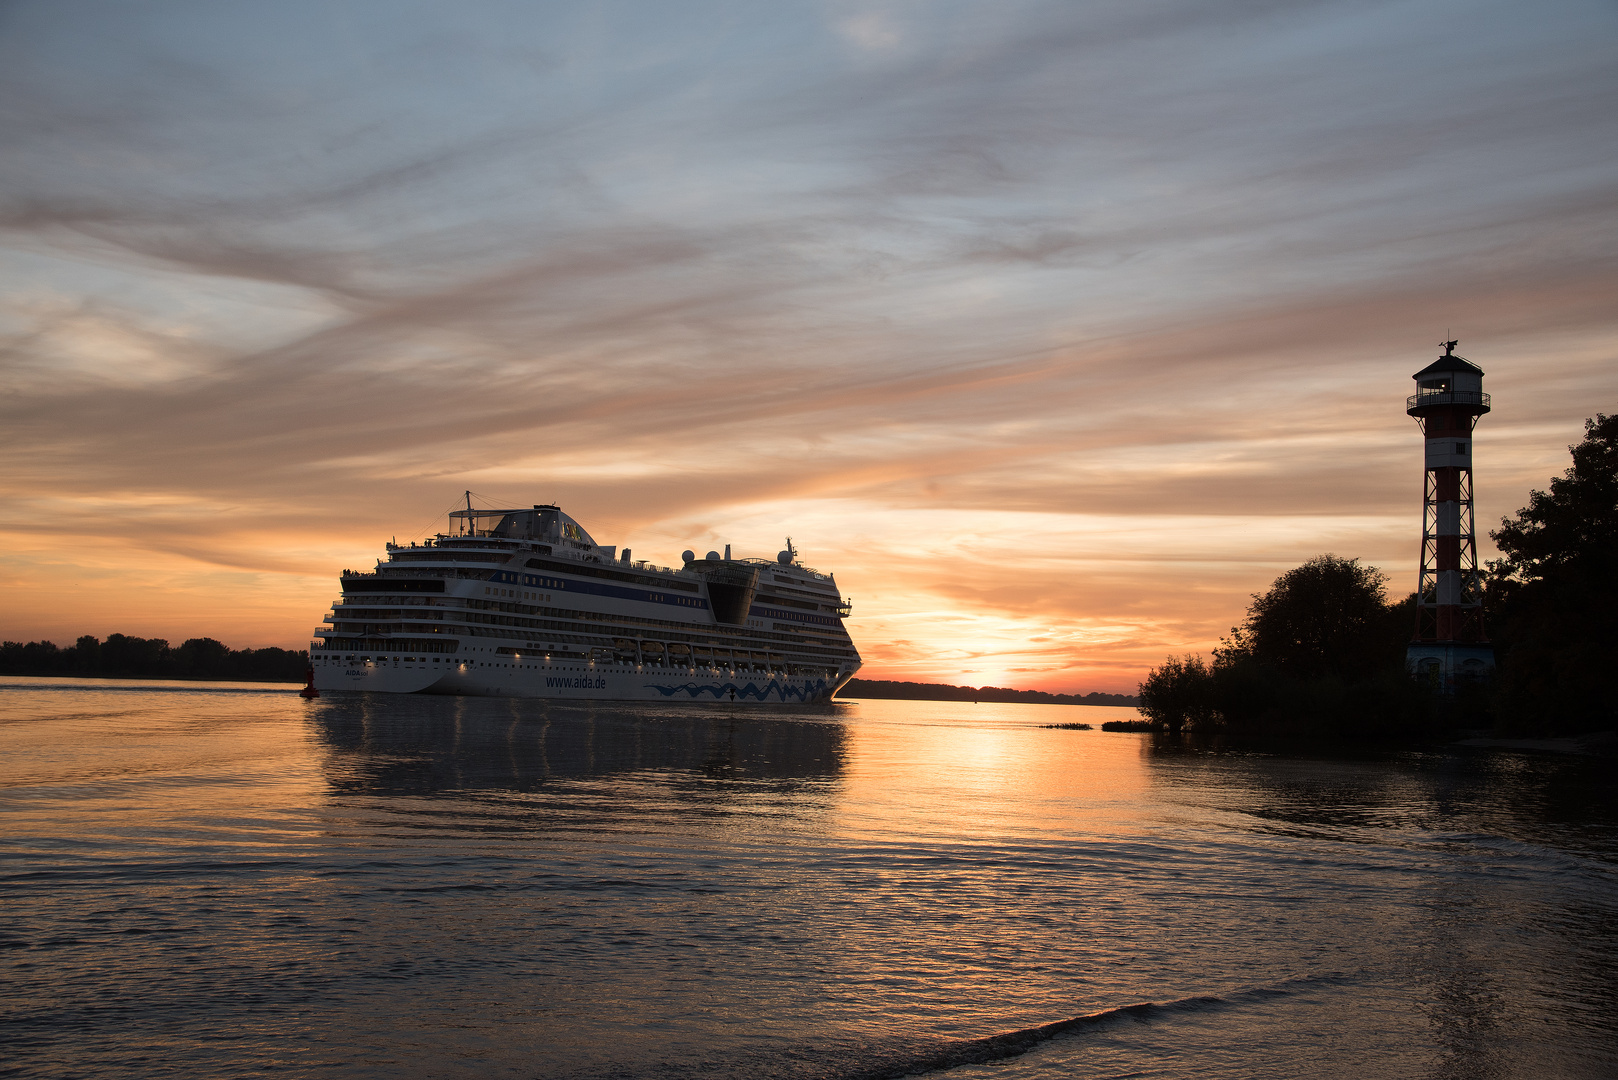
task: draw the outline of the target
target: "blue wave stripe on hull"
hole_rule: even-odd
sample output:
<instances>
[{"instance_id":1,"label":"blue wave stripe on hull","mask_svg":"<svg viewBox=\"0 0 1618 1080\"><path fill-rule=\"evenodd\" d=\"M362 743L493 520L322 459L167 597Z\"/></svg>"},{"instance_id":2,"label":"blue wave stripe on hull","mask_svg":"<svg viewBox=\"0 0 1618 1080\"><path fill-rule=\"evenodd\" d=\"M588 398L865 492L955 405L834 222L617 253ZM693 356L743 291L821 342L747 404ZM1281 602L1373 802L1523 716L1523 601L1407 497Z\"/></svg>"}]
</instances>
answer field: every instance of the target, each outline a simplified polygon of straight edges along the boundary
<instances>
[{"instance_id":1,"label":"blue wave stripe on hull","mask_svg":"<svg viewBox=\"0 0 1618 1080\"><path fill-rule=\"evenodd\" d=\"M829 692L832 684L826 680L817 680L801 689L794 685L771 682L761 688L751 681L744 686L733 683L703 685L694 683L672 686L648 684L666 697L672 697L683 691L694 699L705 693L711 694L716 700L727 698L733 691L737 698L754 698L760 701L767 700L773 690L778 699L784 702L790 697L803 702Z\"/></svg>"}]
</instances>

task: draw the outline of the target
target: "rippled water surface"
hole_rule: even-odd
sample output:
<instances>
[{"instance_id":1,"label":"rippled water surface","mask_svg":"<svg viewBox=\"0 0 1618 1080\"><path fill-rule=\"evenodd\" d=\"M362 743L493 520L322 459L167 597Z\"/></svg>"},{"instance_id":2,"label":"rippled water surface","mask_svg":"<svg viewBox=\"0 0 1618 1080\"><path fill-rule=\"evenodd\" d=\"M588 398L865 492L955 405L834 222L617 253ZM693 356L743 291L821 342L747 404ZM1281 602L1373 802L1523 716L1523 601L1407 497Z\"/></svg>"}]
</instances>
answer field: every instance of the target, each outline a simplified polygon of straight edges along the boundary
<instances>
[{"instance_id":1,"label":"rippled water surface","mask_svg":"<svg viewBox=\"0 0 1618 1080\"><path fill-rule=\"evenodd\" d=\"M1133 735L1043 727L1131 715L1129 710L869 701L782 711L718 706L557 708L533 701L333 696L308 704L284 687L24 681L0 679L0 1075L870 1077L921 1073L957 1077L1160 1076L1597 1077L1618 1076L1618 816L1609 761L1484 751L1332 759L1201 750Z\"/></svg>"}]
</instances>

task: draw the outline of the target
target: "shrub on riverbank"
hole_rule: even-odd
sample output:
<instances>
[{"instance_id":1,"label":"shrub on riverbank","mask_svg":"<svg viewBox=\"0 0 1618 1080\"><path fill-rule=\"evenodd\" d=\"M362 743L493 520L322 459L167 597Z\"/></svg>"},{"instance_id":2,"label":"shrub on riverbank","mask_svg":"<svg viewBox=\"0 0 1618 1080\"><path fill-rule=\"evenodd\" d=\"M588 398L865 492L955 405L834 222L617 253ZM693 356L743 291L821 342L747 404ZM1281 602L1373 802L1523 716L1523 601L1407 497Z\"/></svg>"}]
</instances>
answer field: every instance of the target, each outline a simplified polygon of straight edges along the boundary
<instances>
[{"instance_id":1,"label":"shrub on riverbank","mask_svg":"<svg viewBox=\"0 0 1618 1080\"><path fill-rule=\"evenodd\" d=\"M1109 721L1103 723L1102 730L1109 732L1151 732L1160 730L1160 724L1150 720L1141 720L1139 721Z\"/></svg>"},{"instance_id":2,"label":"shrub on riverbank","mask_svg":"<svg viewBox=\"0 0 1618 1080\"><path fill-rule=\"evenodd\" d=\"M1173 732L1183 729L1220 730L1233 735L1382 740L1436 735L1451 717L1404 670L1404 655L1414 621L1414 596L1389 604L1383 574L1374 567L1327 553L1283 574L1264 594L1255 594L1245 620L1222 641L1210 666L1199 657L1170 658L1140 684L1140 710L1150 723Z\"/></svg>"}]
</instances>

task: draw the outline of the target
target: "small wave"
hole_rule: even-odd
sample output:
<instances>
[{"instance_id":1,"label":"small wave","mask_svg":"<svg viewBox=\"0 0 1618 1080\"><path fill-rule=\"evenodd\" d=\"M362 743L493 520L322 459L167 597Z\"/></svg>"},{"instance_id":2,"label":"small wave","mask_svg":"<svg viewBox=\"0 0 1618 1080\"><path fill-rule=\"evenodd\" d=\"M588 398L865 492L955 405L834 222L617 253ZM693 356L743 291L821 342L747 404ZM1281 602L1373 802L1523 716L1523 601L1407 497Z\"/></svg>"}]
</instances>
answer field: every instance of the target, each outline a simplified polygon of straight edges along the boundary
<instances>
[{"instance_id":1,"label":"small wave","mask_svg":"<svg viewBox=\"0 0 1618 1080\"><path fill-rule=\"evenodd\" d=\"M1227 999L1213 996L1197 996L1164 1003L1139 1003L976 1039L955 1042L847 1075L845 1080L894 1080L976 1064L982 1064L1017 1057L1058 1036L1101 1027L1127 1019L1142 1022L1177 1013L1194 1012L1231 1005Z\"/></svg>"},{"instance_id":2,"label":"small wave","mask_svg":"<svg viewBox=\"0 0 1618 1080\"><path fill-rule=\"evenodd\" d=\"M1246 1003L1287 996L1302 987L1338 984L1348 977L1340 971L1285 979L1276 984L1237 988L1221 996L1202 995L1160 1003L1138 1003L976 1039L946 1043L927 1050L894 1057L877 1065L844 1075L843 1080L893 1080L1018 1057L1059 1036L1094 1030L1125 1020L1144 1022L1219 1008L1234 1008Z\"/></svg>"}]
</instances>

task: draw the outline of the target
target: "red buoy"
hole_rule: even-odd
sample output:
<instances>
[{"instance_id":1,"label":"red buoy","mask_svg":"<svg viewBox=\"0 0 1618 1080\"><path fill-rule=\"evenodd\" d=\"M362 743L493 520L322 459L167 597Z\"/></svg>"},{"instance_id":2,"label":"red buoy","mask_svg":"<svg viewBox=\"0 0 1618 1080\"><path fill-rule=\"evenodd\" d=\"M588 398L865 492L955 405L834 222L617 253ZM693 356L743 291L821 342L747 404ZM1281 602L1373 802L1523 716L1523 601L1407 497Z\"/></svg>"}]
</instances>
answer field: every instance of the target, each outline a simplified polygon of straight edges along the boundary
<instances>
[{"instance_id":1,"label":"red buoy","mask_svg":"<svg viewBox=\"0 0 1618 1080\"><path fill-rule=\"evenodd\" d=\"M300 696L306 699L311 699L318 698L320 695L314 684L314 671L312 665L307 670L306 676L307 682L300 692Z\"/></svg>"}]
</instances>

